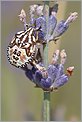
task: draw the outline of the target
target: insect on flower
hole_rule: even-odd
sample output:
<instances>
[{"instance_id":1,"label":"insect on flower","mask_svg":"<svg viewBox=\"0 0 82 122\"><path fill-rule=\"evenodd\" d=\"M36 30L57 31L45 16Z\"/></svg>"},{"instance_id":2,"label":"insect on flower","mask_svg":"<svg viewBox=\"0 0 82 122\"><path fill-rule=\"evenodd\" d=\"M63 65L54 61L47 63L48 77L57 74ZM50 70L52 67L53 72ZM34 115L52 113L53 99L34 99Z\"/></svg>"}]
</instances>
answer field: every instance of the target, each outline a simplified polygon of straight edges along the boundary
<instances>
[{"instance_id":1,"label":"insect on flower","mask_svg":"<svg viewBox=\"0 0 82 122\"><path fill-rule=\"evenodd\" d=\"M37 20L40 25L39 20L39 18L36 19L36 27L31 26L33 25L28 26L26 22L26 14L24 10L22 8L21 13L19 16L20 20L24 25L24 31L17 32L10 43L7 50L7 54L9 62L13 65L17 67L28 67L28 63L29 64L36 66L39 70L45 69L44 68L40 66L36 63L36 59L37 60L35 55L37 52L37 42L42 43L47 41L44 41L44 37L45 39L46 37L42 29L43 26L39 25L37 27ZM73 12L75 13L72 13L61 27L63 28L59 29L61 24L61 21L60 24L59 23L58 27L56 27L56 31L52 33L56 36L63 34L65 30L66 31L67 30L69 23L77 18L77 12ZM54 36L52 35L49 40L52 40ZM34 8L39 7L41 6L35 5ZM46 26L43 22L41 23L45 25L45 28ZM57 9L56 11L54 11L56 14ZM31 19L33 20L32 16ZM32 12L31 15L33 15ZM43 8L42 6L41 8ZM42 20L44 20L43 18ZM57 5L58 7L58 4ZM55 21L54 22L55 24Z\"/></svg>"},{"instance_id":2,"label":"insect on flower","mask_svg":"<svg viewBox=\"0 0 82 122\"><path fill-rule=\"evenodd\" d=\"M63 49L60 53L61 60L59 65L57 62L59 55L59 50L56 50L56 51L53 56L52 61L52 62L49 66L48 64L48 68L45 68L43 63L41 59L42 57L40 48L42 45L42 49L44 46L44 44L46 44L48 39L48 42L53 40L55 39L55 41L59 38L55 38L57 37L61 36L68 28L70 23L74 21L77 17L78 13L77 12L71 13L71 14L67 19L66 21L61 21L59 22L61 23L57 24L56 14L58 10L58 3L56 3L51 12L51 14L48 21L50 22L48 24L49 32L47 36L47 23L45 18L46 14L44 17L43 10L44 6L40 5L32 5L30 8L30 18L31 20L29 26L26 22L26 14L24 10L22 8L20 16L18 15L21 22L23 23L24 27L24 31L21 31L17 32L9 44L7 50L7 54L9 62L13 65L24 70L27 77L39 87L43 89L44 90L52 91L57 88L64 85L67 82L73 71L74 67L70 67L67 69L67 73L64 74L64 64L66 60L67 56L65 50ZM35 12L38 17L35 20L34 15L34 14ZM32 66L30 70L29 68L29 64L30 65ZM39 44L39 49L38 47ZM41 50L43 51L43 49Z\"/></svg>"},{"instance_id":3,"label":"insect on flower","mask_svg":"<svg viewBox=\"0 0 82 122\"><path fill-rule=\"evenodd\" d=\"M39 30L40 29L35 29L32 27L27 26L27 29L24 31L17 32L10 43L9 44L8 48L7 49L7 54L9 62L13 65L19 68L19 67L23 68L21 67L28 67L29 62L31 65L35 65L38 69L44 69L37 64L36 63L35 54L37 49L36 44L38 40L38 34L37 34Z\"/></svg>"}]
</instances>

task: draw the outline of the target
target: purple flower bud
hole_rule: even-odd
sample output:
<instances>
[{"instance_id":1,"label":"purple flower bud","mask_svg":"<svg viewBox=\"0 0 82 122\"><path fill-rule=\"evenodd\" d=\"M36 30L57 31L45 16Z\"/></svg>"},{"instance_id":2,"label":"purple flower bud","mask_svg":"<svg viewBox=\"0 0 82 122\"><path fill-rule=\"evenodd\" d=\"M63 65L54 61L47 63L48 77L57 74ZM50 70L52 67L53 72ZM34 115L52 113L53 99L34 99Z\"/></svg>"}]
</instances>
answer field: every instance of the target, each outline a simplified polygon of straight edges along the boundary
<instances>
[{"instance_id":1,"label":"purple flower bud","mask_svg":"<svg viewBox=\"0 0 82 122\"><path fill-rule=\"evenodd\" d=\"M43 78L42 75L41 71L37 70L35 73L34 77L35 81L36 85L37 84L42 88L49 88L50 87L52 83L52 79L50 77L46 78Z\"/></svg>"},{"instance_id":2,"label":"purple flower bud","mask_svg":"<svg viewBox=\"0 0 82 122\"><path fill-rule=\"evenodd\" d=\"M58 70L56 78L57 79L62 75L64 74L64 66L61 64L58 65Z\"/></svg>"},{"instance_id":3,"label":"purple flower bud","mask_svg":"<svg viewBox=\"0 0 82 122\"><path fill-rule=\"evenodd\" d=\"M59 78L55 81L54 82L51 86L54 88L57 88L64 85L66 82L67 84L67 82L69 78L66 74L62 74L64 75L60 76L60 78Z\"/></svg>"},{"instance_id":4,"label":"purple flower bud","mask_svg":"<svg viewBox=\"0 0 82 122\"><path fill-rule=\"evenodd\" d=\"M57 21L56 17L55 17L51 15L49 19L49 34L51 35L55 28L57 23Z\"/></svg>"},{"instance_id":5,"label":"purple flower bud","mask_svg":"<svg viewBox=\"0 0 82 122\"><path fill-rule=\"evenodd\" d=\"M40 83L41 87L46 88L50 88L50 87L52 83L52 80L49 76L46 80L46 78L42 78Z\"/></svg>"},{"instance_id":6,"label":"purple flower bud","mask_svg":"<svg viewBox=\"0 0 82 122\"><path fill-rule=\"evenodd\" d=\"M68 29L69 25L67 24L64 25L65 21L63 20L61 21L60 21L58 25L56 27L54 31L52 37L53 35L53 38L59 37L60 36Z\"/></svg>"},{"instance_id":7,"label":"purple flower bud","mask_svg":"<svg viewBox=\"0 0 82 122\"><path fill-rule=\"evenodd\" d=\"M42 78L42 74L41 71L37 70L35 73L35 74L34 78L37 83L39 83L43 77Z\"/></svg>"},{"instance_id":8,"label":"purple flower bud","mask_svg":"<svg viewBox=\"0 0 82 122\"><path fill-rule=\"evenodd\" d=\"M56 78L58 71L58 67L57 69L56 65L49 65L47 70L48 72L48 76L51 77L52 81L53 80Z\"/></svg>"},{"instance_id":9,"label":"purple flower bud","mask_svg":"<svg viewBox=\"0 0 82 122\"><path fill-rule=\"evenodd\" d=\"M55 65L49 65L47 70L48 72L48 76L51 77L51 78L53 81L58 78L64 73L64 69L63 65L57 64Z\"/></svg>"}]
</instances>

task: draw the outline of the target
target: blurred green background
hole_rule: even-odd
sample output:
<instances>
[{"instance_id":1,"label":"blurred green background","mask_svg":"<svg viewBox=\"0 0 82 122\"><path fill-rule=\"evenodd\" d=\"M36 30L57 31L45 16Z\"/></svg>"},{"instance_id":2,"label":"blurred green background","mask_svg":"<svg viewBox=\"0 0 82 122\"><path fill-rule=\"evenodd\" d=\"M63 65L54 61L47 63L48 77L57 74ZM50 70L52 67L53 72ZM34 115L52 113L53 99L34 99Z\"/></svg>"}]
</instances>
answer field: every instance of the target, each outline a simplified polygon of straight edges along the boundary
<instances>
[{"instance_id":1,"label":"blurred green background","mask_svg":"<svg viewBox=\"0 0 82 122\"><path fill-rule=\"evenodd\" d=\"M30 81L28 79L25 75L24 72L19 69L15 68L15 67L10 65L7 59L6 51L7 47L13 36L17 31L23 30L23 26L19 20L18 15L19 15L22 8L26 11L27 15L27 21L29 24L29 17L30 19L29 12L29 5L39 3L43 4L43 2L38 1L32 2L34 1L2 1L1 4L1 77L1 119L4 121L26 121L30 120L33 121L33 120L38 121L42 120L43 97L43 90L34 88L34 84ZM70 12L78 11L78 17L76 21L70 25L69 29L63 35L56 45L52 41L49 45L49 63L50 63L53 52L56 49L65 49L68 57L65 65L65 69L67 68L66 67L74 65L75 69L73 75L65 86L61 87L58 92L55 92L51 93L51 120L55 121L56 120L61 120L59 121L67 120L65 121L74 120L80 120L81 118L81 2L79 1L69 1L67 2L63 1L59 1L58 22L63 19L67 18ZM50 2L50 6L52 6L54 2Z\"/></svg>"}]
</instances>

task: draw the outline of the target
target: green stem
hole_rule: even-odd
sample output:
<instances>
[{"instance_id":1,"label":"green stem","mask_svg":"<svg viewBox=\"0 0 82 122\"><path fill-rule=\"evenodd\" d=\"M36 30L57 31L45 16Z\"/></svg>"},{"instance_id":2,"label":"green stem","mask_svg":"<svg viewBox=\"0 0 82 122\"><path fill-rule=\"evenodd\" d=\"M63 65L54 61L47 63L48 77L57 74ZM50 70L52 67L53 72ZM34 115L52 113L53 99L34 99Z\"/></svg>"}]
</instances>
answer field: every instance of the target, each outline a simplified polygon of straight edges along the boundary
<instances>
[{"instance_id":1,"label":"green stem","mask_svg":"<svg viewBox=\"0 0 82 122\"><path fill-rule=\"evenodd\" d=\"M46 92L48 91L44 92L44 109L43 116L44 114L43 118L44 116L43 120L46 121L50 121L50 92Z\"/></svg>"},{"instance_id":2,"label":"green stem","mask_svg":"<svg viewBox=\"0 0 82 122\"><path fill-rule=\"evenodd\" d=\"M44 91L44 100L43 105L44 103L43 108L43 120L46 121L50 121L50 92ZM48 62L48 43L44 49L44 60L45 58L44 63L46 68L47 68Z\"/></svg>"},{"instance_id":3,"label":"green stem","mask_svg":"<svg viewBox=\"0 0 82 122\"><path fill-rule=\"evenodd\" d=\"M43 105L44 103L43 108L43 120L46 121L50 121L50 92L44 91L44 100ZM46 16L45 14L46 18L47 28L47 31L46 35L48 38L48 34L49 30L48 27L49 13L49 1L45 1L45 8L44 8L46 12ZM47 69L48 63L48 43L47 43L44 49L44 64ZM47 40L48 42L48 39Z\"/></svg>"}]
</instances>

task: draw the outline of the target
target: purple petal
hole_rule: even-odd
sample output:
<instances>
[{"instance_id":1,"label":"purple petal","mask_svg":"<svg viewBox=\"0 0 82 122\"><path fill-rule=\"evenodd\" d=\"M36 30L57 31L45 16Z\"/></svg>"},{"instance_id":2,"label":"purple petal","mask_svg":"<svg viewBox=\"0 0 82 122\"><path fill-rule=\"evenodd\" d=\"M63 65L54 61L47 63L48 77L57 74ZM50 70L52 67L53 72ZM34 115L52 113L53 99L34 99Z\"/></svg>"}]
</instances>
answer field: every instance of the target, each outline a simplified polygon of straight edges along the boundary
<instances>
[{"instance_id":1,"label":"purple petal","mask_svg":"<svg viewBox=\"0 0 82 122\"><path fill-rule=\"evenodd\" d=\"M49 76L47 79L43 78L41 79L41 83L40 83L43 88L49 88L51 86L52 82L51 78Z\"/></svg>"},{"instance_id":2,"label":"purple petal","mask_svg":"<svg viewBox=\"0 0 82 122\"><path fill-rule=\"evenodd\" d=\"M66 82L67 84L67 82L69 78L66 74L63 74L60 78L55 81L52 85L54 88L57 87L63 86Z\"/></svg>"}]
</instances>

